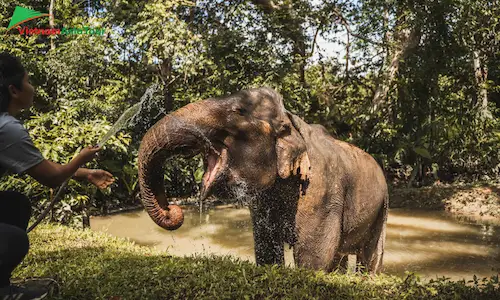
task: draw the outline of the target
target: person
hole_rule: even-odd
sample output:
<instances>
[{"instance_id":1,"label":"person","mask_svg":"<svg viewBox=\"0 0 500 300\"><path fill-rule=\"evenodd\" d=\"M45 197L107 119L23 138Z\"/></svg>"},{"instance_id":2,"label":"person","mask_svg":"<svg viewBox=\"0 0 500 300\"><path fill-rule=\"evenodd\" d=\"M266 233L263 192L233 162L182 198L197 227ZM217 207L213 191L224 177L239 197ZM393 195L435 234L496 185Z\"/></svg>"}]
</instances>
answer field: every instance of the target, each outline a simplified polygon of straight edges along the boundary
<instances>
[{"instance_id":1,"label":"person","mask_svg":"<svg viewBox=\"0 0 500 300\"><path fill-rule=\"evenodd\" d=\"M0 178L8 172L20 174L27 174L45 186L55 188L74 175L76 180L86 180L101 189L108 187L114 180L112 175L106 171L98 169L88 169L80 167L95 158L97 153L101 148L97 146L90 146L85 148L74 158L69 163L62 165L45 159L33 143L29 133L21 122L15 118L23 109L27 109L33 105L34 88L30 82L28 74L18 58L5 52L0 54ZM29 250L29 242L26 230L31 214L31 205L27 196L15 191L0 191L0 299L43 299L49 292L47 287L34 284L15 285L11 283L11 273L21 262Z\"/></svg>"}]
</instances>

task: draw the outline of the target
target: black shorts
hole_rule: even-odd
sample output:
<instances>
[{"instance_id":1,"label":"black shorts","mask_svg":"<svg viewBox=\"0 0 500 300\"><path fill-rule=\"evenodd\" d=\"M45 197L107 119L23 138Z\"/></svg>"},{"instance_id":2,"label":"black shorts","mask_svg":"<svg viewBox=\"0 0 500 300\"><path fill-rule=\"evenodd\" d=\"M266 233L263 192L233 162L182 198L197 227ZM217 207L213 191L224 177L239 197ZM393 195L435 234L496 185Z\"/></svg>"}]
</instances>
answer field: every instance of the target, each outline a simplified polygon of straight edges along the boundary
<instances>
[{"instance_id":1,"label":"black shorts","mask_svg":"<svg viewBox=\"0 0 500 300\"><path fill-rule=\"evenodd\" d=\"M31 205L29 199L24 195L18 192L10 191L1 191L0 194L0 288L10 284L10 279L12 271L18 266L29 250L29 243L26 230L31 216Z\"/></svg>"}]
</instances>

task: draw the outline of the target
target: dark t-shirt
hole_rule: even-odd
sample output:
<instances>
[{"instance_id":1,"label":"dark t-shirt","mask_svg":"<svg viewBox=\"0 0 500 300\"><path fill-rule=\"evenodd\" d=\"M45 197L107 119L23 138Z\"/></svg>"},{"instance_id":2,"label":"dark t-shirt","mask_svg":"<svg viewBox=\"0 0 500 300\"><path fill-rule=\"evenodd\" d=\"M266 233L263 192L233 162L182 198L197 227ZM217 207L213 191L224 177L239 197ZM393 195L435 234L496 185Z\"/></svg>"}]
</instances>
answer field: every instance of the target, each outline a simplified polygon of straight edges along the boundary
<instances>
[{"instance_id":1,"label":"dark t-shirt","mask_svg":"<svg viewBox=\"0 0 500 300\"><path fill-rule=\"evenodd\" d=\"M33 143L28 132L21 122L6 112L2 112L0 115L0 178L8 171L19 174L23 173L28 169L42 162L44 159L38 148Z\"/></svg>"}]
</instances>

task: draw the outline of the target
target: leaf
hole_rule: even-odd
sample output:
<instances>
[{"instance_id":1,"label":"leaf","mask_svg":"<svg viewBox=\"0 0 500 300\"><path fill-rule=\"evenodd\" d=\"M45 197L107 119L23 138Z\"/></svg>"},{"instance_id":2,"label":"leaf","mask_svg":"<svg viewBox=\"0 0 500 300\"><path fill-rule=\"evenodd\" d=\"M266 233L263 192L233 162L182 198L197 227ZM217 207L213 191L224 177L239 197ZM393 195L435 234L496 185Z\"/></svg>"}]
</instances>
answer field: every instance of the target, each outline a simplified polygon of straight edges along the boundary
<instances>
[{"instance_id":1,"label":"leaf","mask_svg":"<svg viewBox=\"0 0 500 300\"><path fill-rule=\"evenodd\" d=\"M203 175L204 175L204 171L203 168L197 168L195 172L194 173L194 177L197 184L201 183Z\"/></svg>"},{"instance_id":2,"label":"leaf","mask_svg":"<svg viewBox=\"0 0 500 300\"><path fill-rule=\"evenodd\" d=\"M426 149L422 147L415 147L413 150L419 155L425 158L432 159L430 154L427 149Z\"/></svg>"}]
</instances>

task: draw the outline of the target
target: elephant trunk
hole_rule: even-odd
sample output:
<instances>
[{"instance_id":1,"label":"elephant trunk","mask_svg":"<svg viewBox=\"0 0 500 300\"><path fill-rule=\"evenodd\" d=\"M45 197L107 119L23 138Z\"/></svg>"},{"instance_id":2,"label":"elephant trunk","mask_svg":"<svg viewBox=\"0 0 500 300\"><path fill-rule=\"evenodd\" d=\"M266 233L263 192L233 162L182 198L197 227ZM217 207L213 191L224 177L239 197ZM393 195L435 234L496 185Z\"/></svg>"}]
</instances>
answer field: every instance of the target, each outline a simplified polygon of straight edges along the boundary
<instances>
[{"instance_id":1,"label":"elephant trunk","mask_svg":"<svg viewBox=\"0 0 500 300\"><path fill-rule=\"evenodd\" d=\"M209 138L222 124L216 119L217 113L213 104L209 104L210 100L206 100L190 104L166 116L149 129L141 141L138 157L138 170L141 200L147 212L154 222L161 227L168 230L175 230L181 226L184 218L181 208L176 205L169 205L164 191L164 163L166 159L175 155L181 155L185 157L191 157L201 152L211 145Z\"/></svg>"}]
</instances>

